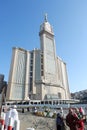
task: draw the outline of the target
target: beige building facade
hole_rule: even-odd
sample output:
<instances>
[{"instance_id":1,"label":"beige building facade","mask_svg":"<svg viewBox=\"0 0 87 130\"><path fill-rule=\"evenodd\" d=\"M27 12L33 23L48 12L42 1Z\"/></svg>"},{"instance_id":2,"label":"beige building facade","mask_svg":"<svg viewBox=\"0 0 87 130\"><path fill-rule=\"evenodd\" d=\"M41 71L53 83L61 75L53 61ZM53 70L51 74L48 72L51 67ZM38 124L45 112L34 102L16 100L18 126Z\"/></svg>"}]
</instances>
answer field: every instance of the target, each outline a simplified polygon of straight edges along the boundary
<instances>
[{"instance_id":1,"label":"beige building facade","mask_svg":"<svg viewBox=\"0 0 87 130\"><path fill-rule=\"evenodd\" d=\"M44 21L42 24L41 23L39 35L40 39L40 49L35 49L31 51L26 50L22 48L18 48L14 47L13 49L12 58L9 76L7 92L6 97L7 100L26 100L29 98L33 100L37 100L56 99L70 99L70 94L68 80L66 65L66 64L62 59L57 56L56 55L56 50L54 34L52 27L48 21L46 15Z\"/></svg>"}]
</instances>

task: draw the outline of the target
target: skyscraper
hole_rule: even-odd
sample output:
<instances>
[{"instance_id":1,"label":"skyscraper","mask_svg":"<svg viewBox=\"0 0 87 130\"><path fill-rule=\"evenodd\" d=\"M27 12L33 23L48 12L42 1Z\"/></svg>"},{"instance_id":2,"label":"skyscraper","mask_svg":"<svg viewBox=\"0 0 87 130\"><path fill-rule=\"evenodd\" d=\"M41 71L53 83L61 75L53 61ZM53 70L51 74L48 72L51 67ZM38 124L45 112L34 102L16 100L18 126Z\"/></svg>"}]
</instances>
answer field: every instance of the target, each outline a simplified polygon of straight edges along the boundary
<instances>
[{"instance_id":1,"label":"skyscraper","mask_svg":"<svg viewBox=\"0 0 87 130\"><path fill-rule=\"evenodd\" d=\"M56 55L56 51L54 35L53 29L47 19L47 15L45 15L45 18L43 23L41 24L40 29L39 35L40 37L40 49L35 49L31 51L25 50L21 48L18 48L14 47L13 50L11 65L10 70L8 83L7 94L6 96L7 100L27 100L28 96L31 99L38 99L42 100L47 99L68 99L70 98L70 94L68 82L68 78L67 73L66 64L62 59L57 56Z\"/></svg>"}]
</instances>

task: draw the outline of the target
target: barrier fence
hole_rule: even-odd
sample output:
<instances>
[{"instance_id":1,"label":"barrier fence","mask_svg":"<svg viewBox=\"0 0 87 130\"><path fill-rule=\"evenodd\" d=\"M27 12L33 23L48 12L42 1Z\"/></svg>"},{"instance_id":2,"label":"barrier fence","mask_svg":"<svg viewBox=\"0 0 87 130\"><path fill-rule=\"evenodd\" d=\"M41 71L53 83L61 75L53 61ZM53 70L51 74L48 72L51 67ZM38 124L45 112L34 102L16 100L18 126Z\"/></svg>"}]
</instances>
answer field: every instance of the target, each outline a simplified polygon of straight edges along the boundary
<instances>
[{"instance_id":1,"label":"barrier fence","mask_svg":"<svg viewBox=\"0 0 87 130\"><path fill-rule=\"evenodd\" d=\"M8 125L6 128L5 119L6 113L2 112L1 111L0 124L0 130L12 130L13 126L14 128L14 130L20 130L20 120L16 120L14 122L12 118L9 118Z\"/></svg>"}]
</instances>

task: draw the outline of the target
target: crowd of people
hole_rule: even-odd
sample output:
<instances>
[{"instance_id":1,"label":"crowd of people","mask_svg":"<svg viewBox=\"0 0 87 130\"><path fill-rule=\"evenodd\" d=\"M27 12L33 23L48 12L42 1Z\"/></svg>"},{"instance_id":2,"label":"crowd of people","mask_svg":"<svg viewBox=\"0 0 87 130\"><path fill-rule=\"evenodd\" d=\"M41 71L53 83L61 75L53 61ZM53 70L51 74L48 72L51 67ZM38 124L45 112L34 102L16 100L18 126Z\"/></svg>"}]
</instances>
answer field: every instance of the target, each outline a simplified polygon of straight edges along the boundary
<instances>
[{"instance_id":1,"label":"crowd of people","mask_svg":"<svg viewBox=\"0 0 87 130\"><path fill-rule=\"evenodd\" d=\"M57 113L56 120L56 129L59 130L84 130L84 116L85 114L83 108L82 110L82 106L81 108L69 108L69 111L67 115L66 114L66 118L64 115L63 108L60 108L60 112ZM5 130L8 130L9 120L11 117L12 121L12 128L13 126L12 130L14 130L14 127L15 121L19 119L17 109L16 111L17 106L16 105L12 105L14 106L9 107L5 113L6 113L5 118ZM36 108L35 111L36 113Z\"/></svg>"},{"instance_id":2,"label":"crowd of people","mask_svg":"<svg viewBox=\"0 0 87 130\"><path fill-rule=\"evenodd\" d=\"M83 107L79 108L69 108L69 113L67 114L65 120L64 117L62 108L58 114L57 113L56 124L57 130L69 130L67 129L74 130L84 130L84 112L82 108Z\"/></svg>"}]
</instances>

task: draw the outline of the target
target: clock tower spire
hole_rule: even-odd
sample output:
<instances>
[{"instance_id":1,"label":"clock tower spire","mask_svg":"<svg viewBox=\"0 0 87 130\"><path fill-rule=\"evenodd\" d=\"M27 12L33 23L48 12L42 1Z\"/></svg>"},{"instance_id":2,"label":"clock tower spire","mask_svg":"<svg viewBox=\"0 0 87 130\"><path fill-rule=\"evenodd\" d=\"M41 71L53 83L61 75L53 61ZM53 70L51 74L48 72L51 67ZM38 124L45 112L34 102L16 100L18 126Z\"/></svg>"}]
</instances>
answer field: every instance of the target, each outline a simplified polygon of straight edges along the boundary
<instances>
[{"instance_id":1,"label":"clock tower spire","mask_svg":"<svg viewBox=\"0 0 87 130\"><path fill-rule=\"evenodd\" d=\"M47 12L45 15L44 21L47 22Z\"/></svg>"}]
</instances>

